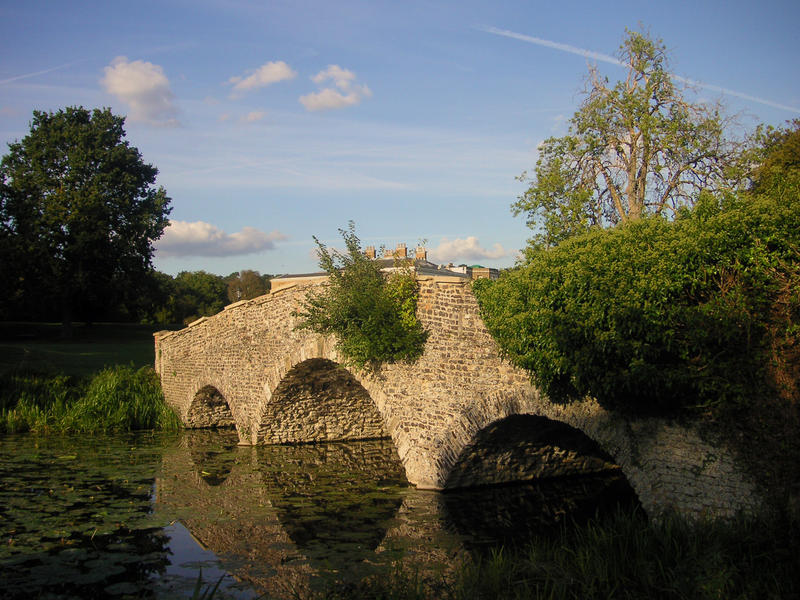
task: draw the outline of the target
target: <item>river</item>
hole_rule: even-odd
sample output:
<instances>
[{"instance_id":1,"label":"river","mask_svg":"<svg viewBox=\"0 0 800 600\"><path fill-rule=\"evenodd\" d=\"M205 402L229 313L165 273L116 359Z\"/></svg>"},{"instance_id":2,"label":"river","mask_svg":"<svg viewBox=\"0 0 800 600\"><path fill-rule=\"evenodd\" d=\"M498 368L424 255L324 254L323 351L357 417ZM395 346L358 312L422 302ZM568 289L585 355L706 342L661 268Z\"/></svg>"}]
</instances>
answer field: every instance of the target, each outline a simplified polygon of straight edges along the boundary
<instances>
[{"instance_id":1,"label":"river","mask_svg":"<svg viewBox=\"0 0 800 600\"><path fill-rule=\"evenodd\" d=\"M426 577L444 577L461 563L499 547L528 543L533 536L555 531L571 518L581 519L631 500L629 489L619 472L445 494L418 490L408 484L391 440L285 446L241 447L229 431L187 431L174 434L145 433L109 436L64 436L10 435L0 438L0 584L5 598L94 598L191 597L200 574L204 583L222 581L215 598L308 597L332 584L390 572L398 563L418 570Z\"/></svg>"}]
</instances>

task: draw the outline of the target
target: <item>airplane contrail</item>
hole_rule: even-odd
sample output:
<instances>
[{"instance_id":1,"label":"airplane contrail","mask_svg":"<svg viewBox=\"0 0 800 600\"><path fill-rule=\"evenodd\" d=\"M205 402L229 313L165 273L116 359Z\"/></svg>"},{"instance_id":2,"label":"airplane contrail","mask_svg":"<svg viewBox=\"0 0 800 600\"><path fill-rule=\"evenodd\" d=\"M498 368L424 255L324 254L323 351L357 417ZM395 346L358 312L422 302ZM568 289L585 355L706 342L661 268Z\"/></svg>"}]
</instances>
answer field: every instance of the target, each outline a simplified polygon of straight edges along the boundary
<instances>
[{"instance_id":1,"label":"airplane contrail","mask_svg":"<svg viewBox=\"0 0 800 600\"><path fill-rule=\"evenodd\" d=\"M25 79L52 72L58 70L62 69L67 68L85 60L86 59L82 59L47 69L31 73L16 76L2 80L0 80L0 85L2 85L23 79Z\"/></svg>"},{"instance_id":2,"label":"airplane contrail","mask_svg":"<svg viewBox=\"0 0 800 600\"><path fill-rule=\"evenodd\" d=\"M613 56L557 42L493 27L486 27L481 30L489 33L574 54L619 66L626 66ZM754 96L726 88L701 82L673 74L669 74L672 78L694 86L736 97L786 111L800 113L800 108L783 104L759 97Z\"/></svg>"},{"instance_id":3,"label":"airplane contrail","mask_svg":"<svg viewBox=\"0 0 800 600\"><path fill-rule=\"evenodd\" d=\"M544 39L497 28L494 27L482 28L486 32L542 46L582 56L586 58L592 58L599 61L613 64L624 67L623 63L613 56L584 49L573 46Z\"/></svg>"}]
</instances>

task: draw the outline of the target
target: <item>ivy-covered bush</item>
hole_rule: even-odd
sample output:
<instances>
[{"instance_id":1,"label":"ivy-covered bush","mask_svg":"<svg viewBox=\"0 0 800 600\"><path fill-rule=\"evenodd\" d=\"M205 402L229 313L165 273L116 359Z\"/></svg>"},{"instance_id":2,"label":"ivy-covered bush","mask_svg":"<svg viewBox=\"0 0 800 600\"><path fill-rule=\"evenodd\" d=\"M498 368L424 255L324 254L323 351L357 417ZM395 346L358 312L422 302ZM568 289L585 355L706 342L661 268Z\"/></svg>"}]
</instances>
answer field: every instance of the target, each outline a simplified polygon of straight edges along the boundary
<instances>
[{"instance_id":1,"label":"ivy-covered bush","mask_svg":"<svg viewBox=\"0 0 800 600\"><path fill-rule=\"evenodd\" d=\"M530 252L527 262L495 281L481 280L474 285L486 325L510 359L530 372L534 380L555 402L591 395L607 408L644 414L674 413L688 407L730 407L744 402L764 387L776 348L789 357L800 342L800 203L797 194L774 196L746 194L721 199L705 195L693 209L681 212L673 222L654 217L573 238L552 249Z\"/></svg>"},{"instance_id":2,"label":"ivy-covered bush","mask_svg":"<svg viewBox=\"0 0 800 600\"><path fill-rule=\"evenodd\" d=\"M316 239L321 268L329 274L328 284L318 293L310 297L296 314L300 319L298 328L311 330L324 335L334 334L338 351L349 365L361 368L377 368L382 362L415 361L423 352L427 334L416 317L418 286L412 271L401 268L387 275L382 273L378 264L364 255L352 221L347 230L340 230L346 246L346 253L332 251Z\"/></svg>"}]
</instances>

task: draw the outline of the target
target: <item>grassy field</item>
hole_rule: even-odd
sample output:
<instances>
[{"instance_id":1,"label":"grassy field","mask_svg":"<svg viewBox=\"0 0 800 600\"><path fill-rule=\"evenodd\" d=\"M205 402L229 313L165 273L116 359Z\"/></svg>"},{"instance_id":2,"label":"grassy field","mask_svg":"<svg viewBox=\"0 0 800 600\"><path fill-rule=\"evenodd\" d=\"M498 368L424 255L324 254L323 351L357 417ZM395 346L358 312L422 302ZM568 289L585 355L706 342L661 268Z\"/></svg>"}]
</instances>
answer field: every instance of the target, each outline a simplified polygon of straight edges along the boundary
<instances>
[{"instance_id":1,"label":"grassy field","mask_svg":"<svg viewBox=\"0 0 800 600\"><path fill-rule=\"evenodd\" d=\"M76 323L72 340L60 340L60 323L0 323L0 372L31 370L81 376L95 373L108 366L119 365L132 365L136 367L152 366L154 362L154 350L153 333L166 327L150 325L97 323L88 326Z\"/></svg>"}]
</instances>

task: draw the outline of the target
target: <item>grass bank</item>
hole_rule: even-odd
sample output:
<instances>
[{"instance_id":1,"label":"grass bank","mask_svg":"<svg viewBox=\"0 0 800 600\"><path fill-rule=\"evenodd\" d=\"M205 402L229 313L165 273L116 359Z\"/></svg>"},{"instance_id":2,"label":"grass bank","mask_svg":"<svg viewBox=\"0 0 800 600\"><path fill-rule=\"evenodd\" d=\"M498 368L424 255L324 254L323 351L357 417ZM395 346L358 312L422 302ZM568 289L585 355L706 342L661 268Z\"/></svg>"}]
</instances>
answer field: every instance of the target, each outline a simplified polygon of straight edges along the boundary
<instances>
[{"instance_id":1,"label":"grass bank","mask_svg":"<svg viewBox=\"0 0 800 600\"><path fill-rule=\"evenodd\" d=\"M109 366L133 364L137 368L154 364L154 348L153 333L158 330L172 327L133 324L101 323L89 325L75 324L72 338L68 340L61 339L61 325L53 323L0 323L0 372L26 370L47 373L59 373L69 375L91 375Z\"/></svg>"},{"instance_id":2,"label":"grass bank","mask_svg":"<svg viewBox=\"0 0 800 600\"><path fill-rule=\"evenodd\" d=\"M390 577L384 576L326 590L322 596L328 599L373 598L408 600L439 598L446 600L516 599L623 599L627 600L654 599L716 600L721 599L783 599L800 598L800 572L797 568L797 558L800 554L800 537L797 524L779 517L756 519L743 517L731 520L710 520L693 522L674 515L657 522L648 522L641 514L620 512L610 518L563 530L559 536L538 538L527 548L515 552L499 551L489 558L468 562L447 580L425 581L414 571L398 570Z\"/></svg>"},{"instance_id":3,"label":"grass bank","mask_svg":"<svg viewBox=\"0 0 800 600\"><path fill-rule=\"evenodd\" d=\"M84 432L153 429L173 430L180 427L179 419L164 401L157 376L151 366L154 360L153 332L164 327L129 324L98 324L75 326L73 339L65 340L60 339L60 325L45 323L1 323L0 328L0 432Z\"/></svg>"}]
</instances>

